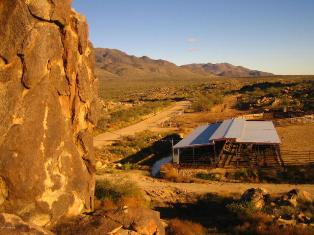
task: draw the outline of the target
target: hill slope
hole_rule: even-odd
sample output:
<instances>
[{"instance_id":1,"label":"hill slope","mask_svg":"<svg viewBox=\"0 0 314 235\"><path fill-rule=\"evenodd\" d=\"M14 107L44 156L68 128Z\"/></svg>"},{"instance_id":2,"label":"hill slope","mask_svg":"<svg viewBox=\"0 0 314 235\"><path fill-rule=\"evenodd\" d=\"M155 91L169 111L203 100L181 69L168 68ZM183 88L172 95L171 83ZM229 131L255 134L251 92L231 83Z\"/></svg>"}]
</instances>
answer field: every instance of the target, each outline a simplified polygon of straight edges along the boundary
<instances>
[{"instance_id":1,"label":"hill slope","mask_svg":"<svg viewBox=\"0 0 314 235\"><path fill-rule=\"evenodd\" d=\"M170 62L163 60L154 60L148 57L139 57L131 56L119 50L111 49L95 48L96 62L96 75L101 77L114 78L166 78L175 77L179 78L200 77L209 76L207 75L202 75L193 72L188 69L178 66Z\"/></svg>"},{"instance_id":2,"label":"hill slope","mask_svg":"<svg viewBox=\"0 0 314 235\"><path fill-rule=\"evenodd\" d=\"M153 78L201 78L217 76L236 77L247 77L270 76L271 74L255 70L251 70L244 67L231 65L227 63L215 64L207 63L209 64L194 64L179 66L175 65L175 64L165 60L155 60L148 57L147 56L139 57L129 55L121 51L115 49L99 48L95 48L96 64L96 68L95 70L97 77L104 78L146 78L144 79Z\"/></svg>"},{"instance_id":3,"label":"hill slope","mask_svg":"<svg viewBox=\"0 0 314 235\"><path fill-rule=\"evenodd\" d=\"M184 65L180 67L188 69L192 72L205 75L208 74L219 76L234 77L251 77L268 76L272 76L273 74L256 70L251 70L247 68L240 66L235 66L231 64L227 63L220 63L216 64L209 63L205 64L194 64Z\"/></svg>"}]
</instances>

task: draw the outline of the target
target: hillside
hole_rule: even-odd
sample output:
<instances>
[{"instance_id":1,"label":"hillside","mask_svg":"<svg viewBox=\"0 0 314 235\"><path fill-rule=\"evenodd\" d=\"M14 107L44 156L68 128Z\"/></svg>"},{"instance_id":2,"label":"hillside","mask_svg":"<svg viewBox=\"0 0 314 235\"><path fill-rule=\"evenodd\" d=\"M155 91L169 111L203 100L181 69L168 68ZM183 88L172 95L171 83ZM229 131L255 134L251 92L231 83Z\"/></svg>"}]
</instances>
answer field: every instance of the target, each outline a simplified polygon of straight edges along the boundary
<instances>
[{"instance_id":1,"label":"hillside","mask_svg":"<svg viewBox=\"0 0 314 235\"><path fill-rule=\"evenodd\" d=\"M172 77L181 78L189 78L204 77L209 75L202 75L193 72L188 69L180 67L170 62L163 60L154 60L150 58L145 56L141 57L132 56L125 53L115 49L95 48L96 64L96 74L98 77L113 78L168 78Z\"/></svg>"},{"instance_id":2,"label":"hillside","mask_svg":"<svg viewBox=\"0 0 314 235\"><path fill-rule=\"evenodd\" d=\"M95 48L96 62L96 68L95 70L97 77L104 78L158 78L202 78L218 76L235 77L249 77L270 76L272 74L250 69L244 67L231 65L227 63L215 64L207 63L209 64L194 64L179 66L175 65L175 64L165 60L155 60L146 56L140 57L129 55L119 50L103 48Z\"/></svg>"},{"instance_id":3,"label":"hillside","mask_svg":"<svg viewBox=\"0 0 314 235\"><path fill-rule=\"evenodd\" d=\"M272 76L273 74L256 70L251 70L247 68L240 66L235 66L231 64L227 63L218 63L216 64L208 63L206 64L193 64L185 65L181 66L181 67L189 70L195 73L206 75L208 74L213 75L219 76L234 77L251 77L268 76Z\"/></svg>"}]
</instances>

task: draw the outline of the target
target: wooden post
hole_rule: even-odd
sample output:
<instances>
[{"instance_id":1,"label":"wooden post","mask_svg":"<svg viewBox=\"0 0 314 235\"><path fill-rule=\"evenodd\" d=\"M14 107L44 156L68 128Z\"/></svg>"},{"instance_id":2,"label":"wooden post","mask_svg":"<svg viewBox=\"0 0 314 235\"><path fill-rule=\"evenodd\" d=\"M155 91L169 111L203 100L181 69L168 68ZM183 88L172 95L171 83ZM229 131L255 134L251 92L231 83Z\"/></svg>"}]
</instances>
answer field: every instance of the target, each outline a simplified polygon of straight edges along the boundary
<instances>
[{"instance_id":1,"label":"wooden post","mask_svg":"<svg viewBox=\"0 0 314 235\"><path fill-rule=\"evenodd\" d=\"M175 155L174 151L174 147L173 149L174 143L173 137L171 140L172 150L172 159L174 159L174 153Z\"/></svg>"},{"instance_id":2,"label":"wooden post","mask_svg":"<svg viewBox=\"0 0 314 235\"><path fill-rule=\"evenodd\" d=\"M214 147L213 145L214 151L214 162L216 163L217 154L216 153L215 141L213 141Z\"/></svg>"}]
</instances>

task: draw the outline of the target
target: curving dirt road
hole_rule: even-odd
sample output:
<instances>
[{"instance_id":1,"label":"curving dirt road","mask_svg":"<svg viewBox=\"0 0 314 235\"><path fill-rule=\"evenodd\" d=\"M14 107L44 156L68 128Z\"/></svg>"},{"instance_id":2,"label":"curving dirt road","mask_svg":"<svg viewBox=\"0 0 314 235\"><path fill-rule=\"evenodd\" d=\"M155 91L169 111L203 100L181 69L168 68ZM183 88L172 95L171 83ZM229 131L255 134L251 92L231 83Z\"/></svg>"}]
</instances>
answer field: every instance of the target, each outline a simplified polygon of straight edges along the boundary
<instances>
[{"instance_id":1,"label":"curving dirt road","mask_svg":"<svg viewBox=\"0 0 314 235\"><path fill-rule=\"evenodd\" d=\"M146 130L150 130L156 128L158 128L160 124L179 114L191 104L187 101L180 101L158 113L157 113L153 116L151 116L144 120L130 126L117 130L110 132L106 132L94 137L94 145L96 148L100 148L104 146L112 144L114 141L118 140L122 137L136 134L137 132L141 132Z\"/></svg>"}]
</instances>

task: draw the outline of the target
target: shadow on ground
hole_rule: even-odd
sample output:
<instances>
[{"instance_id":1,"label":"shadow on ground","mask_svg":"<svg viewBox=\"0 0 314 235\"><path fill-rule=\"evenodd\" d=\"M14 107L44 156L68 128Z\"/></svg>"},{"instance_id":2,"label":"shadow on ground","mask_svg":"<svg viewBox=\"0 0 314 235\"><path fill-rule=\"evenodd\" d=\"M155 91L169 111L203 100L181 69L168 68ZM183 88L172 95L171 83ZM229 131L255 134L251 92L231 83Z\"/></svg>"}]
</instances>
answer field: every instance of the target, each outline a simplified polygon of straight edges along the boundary
<instances>
[{"instance_id":1,"label":"shadow on ground","mask_svg":"<svg viewBox=\"0 0 314 235\"><path fill-rule=\"evenodd\" d=\"M154 209L159 211L162 219L170 219L179 218L184 220L188 220L203 225L204 227L219 231L226 231L239 223L238 219L235 216L226 206L231 203L235 201L232 197L224 197L209 193L204 196L194 203L177 203L169 205L166 207L158 207Z\"/></svg>"},{"instance_id":2,"label":"shadow on ground","mask_svg":"<svg viewBox=\"0 0 314 235\"><path fill-rule=\"evenodd\" d=\"M148 147L144 148L132 155L120 160L120 163L124 164L125 163L129 163L143 165L147 165L151 166L152 164L158 160L168 156L171 154L172 146L172 144L175 144L181 140L181 137L177 134L170 134L172 135L168 135L161 139L153 143Z\"/></svg>"}]
</instances>

